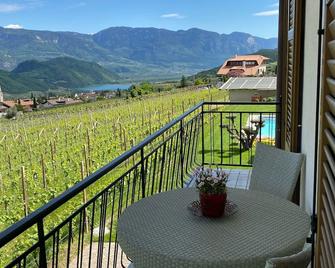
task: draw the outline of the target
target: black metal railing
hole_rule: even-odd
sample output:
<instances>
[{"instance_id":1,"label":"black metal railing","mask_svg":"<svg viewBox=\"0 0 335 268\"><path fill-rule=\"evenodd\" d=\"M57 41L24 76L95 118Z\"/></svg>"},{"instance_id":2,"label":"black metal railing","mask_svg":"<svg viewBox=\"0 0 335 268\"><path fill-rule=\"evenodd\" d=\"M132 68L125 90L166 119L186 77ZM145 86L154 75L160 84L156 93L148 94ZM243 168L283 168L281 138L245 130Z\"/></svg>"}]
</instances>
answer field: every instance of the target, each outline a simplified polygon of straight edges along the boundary
<instances>
[{"instance_id":1,"label":"black metal railing","mask_svg":"<svg viewBox=\"0 0 335 268\"><path fill-rule=\"evenodd\" d=\"M202 102L168 124L108 164L12 226L0 233L0 266L16 267L110 267L125 266L129 262L117 244L117 220L124 209L138 200L157 193L177 188L185 187L195 167L201 165L244 166L251 166L254 153L254 145L257 140L275 145L275 137L281 131L275 126L276 118L279 114L276 110L277 103L236 103Z\"/></svg>"}]
</instances>

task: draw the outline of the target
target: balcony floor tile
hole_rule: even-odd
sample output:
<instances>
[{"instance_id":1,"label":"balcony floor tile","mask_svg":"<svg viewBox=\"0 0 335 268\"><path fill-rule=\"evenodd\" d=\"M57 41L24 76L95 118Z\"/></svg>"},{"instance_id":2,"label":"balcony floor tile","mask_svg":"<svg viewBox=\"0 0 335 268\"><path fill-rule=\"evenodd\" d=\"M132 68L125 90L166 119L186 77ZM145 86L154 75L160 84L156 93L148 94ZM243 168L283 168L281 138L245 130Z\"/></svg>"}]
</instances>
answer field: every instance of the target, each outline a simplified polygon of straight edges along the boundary
<instances>
[{"instance_id":1,"label":"balcony floor tile","mask_svg":"<svg viewBox=\"0 0 335 268\"><path fill-rule=\"evenodd\" d=\"M249 187L250 181L251 169L245 169L241 170L237 169L225 169L223 170L229 174L227 185L227 186L231 188L246 189L250 188ZM186 187L195 187L195 180L196 179L192 178L186 183Z\"/></svg>"}]
</instances>

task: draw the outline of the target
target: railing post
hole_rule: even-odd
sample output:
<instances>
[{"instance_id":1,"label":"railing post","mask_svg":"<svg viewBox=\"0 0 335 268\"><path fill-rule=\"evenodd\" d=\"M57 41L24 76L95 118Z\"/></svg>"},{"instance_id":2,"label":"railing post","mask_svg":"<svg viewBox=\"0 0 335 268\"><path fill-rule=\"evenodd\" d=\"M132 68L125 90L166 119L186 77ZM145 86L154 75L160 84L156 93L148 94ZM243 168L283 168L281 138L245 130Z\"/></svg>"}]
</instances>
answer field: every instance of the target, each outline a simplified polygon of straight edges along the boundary
<instances>
[{"instance_id":1,"label":"railing post","mask_svg":"<svg viewBox=\"0 0 335 268\"><path fill-rule=\"evenodd\" d=\"M180 157L181 173L180 171L181 177L181 186L183 189L184 185L184 177L183 179L184 173L184 148L183 144L184 140L184 135L183 120L181 120L180 123L180 142L181 140L180 147Z\"/></svg>"},{"instance_id":2,"label":"railing post","mask_svg":"<svg viewBox=\"0 0 335 268\"><path fill-rule=\"evenodd\" d=\"M204 108L203 103L201 107L202 123L202 164L203 166L205 161L204 157L205 159L204 152L204 110L203 106Z\"/></svg>"},{"instance_id":3,"label":"railing post","mask_svg":"<svg viewBox=\"0 0 335 268\"><path fill-rule=\"evenodd\" d=\"M144 160L144 150L145 149L141 148L141 177L142 193L142 198L145 198L145 191L146 181L145 177Z\"/></svg>"},{"instance_id":4,"label":"railing post","mask_svg":"<svg viewBox=\"0 0 335 268\"><path fill-rule=\"evenodd\" d=\"M43 222L43 218L37 222L38 234L38 240L40 252L39 253L39 267L47 267L46 249L45 242L44 229Z\"/></svg>"},{"instance_id":5,"label":"railing post","mask_svg":"<svg viewBox=\"0 0 335 268\"><path fill-rule=\"evenodd\" d=\"M165 159L166 149L166 141L163 146L163 151L161 161L160 179L159 184L159 194L162 190L162 187L164 172Z\"/></svg>"}]
</instances>

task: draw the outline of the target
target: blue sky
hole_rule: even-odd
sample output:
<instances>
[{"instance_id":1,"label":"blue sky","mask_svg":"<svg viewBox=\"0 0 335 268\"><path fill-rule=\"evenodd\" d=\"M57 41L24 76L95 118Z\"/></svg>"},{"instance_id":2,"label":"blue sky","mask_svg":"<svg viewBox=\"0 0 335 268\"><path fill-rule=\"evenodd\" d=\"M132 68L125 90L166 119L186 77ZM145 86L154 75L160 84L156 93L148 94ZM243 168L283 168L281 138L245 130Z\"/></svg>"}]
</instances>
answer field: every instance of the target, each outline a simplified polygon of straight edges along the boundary
<instances>
[{"instance_id":1,"label":"blue sky","mask_svg":"<svg viewBox=\"0 0 335 268\"><path fill-rule=\"evenodd\" d=\"M150 27L164 28L173 30L184 29L195 27L221 33L230 33L234 31L247 32L260 37L276 37L278 24L278 1L273 0L152 0L0 0L0 25L12 28L20 28L59 31L74 31L84 33L95 33L103 29L113 26Z\"/></svg>"}]
</instances>

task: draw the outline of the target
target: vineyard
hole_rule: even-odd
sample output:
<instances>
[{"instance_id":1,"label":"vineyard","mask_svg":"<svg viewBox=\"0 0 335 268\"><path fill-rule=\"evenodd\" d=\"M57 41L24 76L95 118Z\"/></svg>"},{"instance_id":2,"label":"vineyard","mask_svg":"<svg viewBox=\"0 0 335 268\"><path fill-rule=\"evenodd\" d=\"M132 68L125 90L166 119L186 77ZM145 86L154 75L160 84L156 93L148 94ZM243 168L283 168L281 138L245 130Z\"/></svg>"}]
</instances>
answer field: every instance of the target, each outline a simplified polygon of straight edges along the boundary
<instances>
[{"instance_id":1,"label":"vineyard","mask_svg":"<svg viewBox=\"0 0 335 268\"><path fill-rule=\"evenodd\" d=\"M22 218L61 193L139 142L146 137L201 100L225 100L226 93L213 88L210 92L197 90L177 91L152 95L142 99L126 100L109 100L24 114L25 115L15 120L0 120L0 230L3 230L11 224Z\"/></svg>"}]
</instances>

